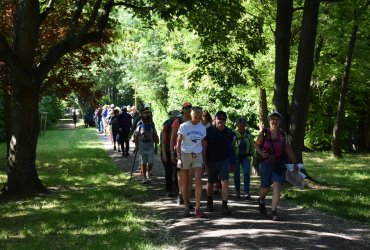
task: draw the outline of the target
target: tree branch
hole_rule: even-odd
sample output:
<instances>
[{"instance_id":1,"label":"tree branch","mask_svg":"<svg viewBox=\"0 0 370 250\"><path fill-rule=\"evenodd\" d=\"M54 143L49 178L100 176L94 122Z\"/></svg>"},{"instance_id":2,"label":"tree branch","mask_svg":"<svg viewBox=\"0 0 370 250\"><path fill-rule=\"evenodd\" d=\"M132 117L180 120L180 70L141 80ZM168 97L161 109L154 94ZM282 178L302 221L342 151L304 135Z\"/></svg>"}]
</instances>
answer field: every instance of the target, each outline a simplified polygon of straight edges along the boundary
<instances>
[{"instance_id":1,"label":"tree branch","mask_svg":"<svg viewBox=\"0 0 370 250\"><path fill-rule=\"evenodd\" d=\"M125 2L117 2L113 4L115 5L113 6L124 6L132 9L143 10L151 10L156 8L153 6L138 6Z\"/></svg>"},{"instance_id":2,"label":"tree branch","mask_svg":"<svg viewBox=\"0 0 370 250\"><path fill-rule=\"evenodd\" d=\"M50 0L47 7L46 8L40 15L41 22L43 22L46 18L49 13L53 10L54 10L54 8L55 0Z\"/></svg>"},{"instance_id":3,"label":"tree branch","mask_svg":"<svg viewBox=\"0 0 370 250\"><path fill-rule=\"evenodd\" d=\"M75 35L76 30L78 23L78 21L81 16L83 7L85 6L87 1L85 0L79 0L75 2L77 3L76 4L75 11L72 17L70 22L69 29L66 36L69 37L71 37Z\"/></svg>"},{"instance_id":4,"label":"tree branch","mask_svg":"<svg viewBox=\"0 0 370 250\"><path fill-rule=\"evenodd\" d=\"M87 23L85 24L83 29L81 30L87 32L88 32L91 27L96 20L98 15L98 13L102 0L97 0L94 5L92 14L91 15Z\"/></svg>"}]
</instances>

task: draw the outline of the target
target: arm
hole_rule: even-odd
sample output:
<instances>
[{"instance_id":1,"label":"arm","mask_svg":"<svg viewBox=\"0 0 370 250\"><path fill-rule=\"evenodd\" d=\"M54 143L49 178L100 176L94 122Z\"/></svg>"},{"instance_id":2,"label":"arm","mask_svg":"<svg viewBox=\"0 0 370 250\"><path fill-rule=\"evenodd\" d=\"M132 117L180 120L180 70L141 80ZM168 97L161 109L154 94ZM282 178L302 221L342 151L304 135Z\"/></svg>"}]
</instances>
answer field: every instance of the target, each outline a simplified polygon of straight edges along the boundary
<instances>
[{"instance_id":1,"label":"arm","mask_svg":"<svg viewBox=\"0 0 370 250\"><path fill-rule=\"evenodd\" d=\"M166 142L167 132L165 132L166 130L166 126L167 126L169 125L164 125L162 131L161 135L162 141L161 148L162 156L162 160L165 162L167 162L166 145Z\"/></svg>"},{"instance_id":2,"label":"arm","mask_svg":"<svg viewBox=\"0 0 370 250\"><path fill-rule=\"evenodd\" d=\"M296 158L291 147L290 143L287 140L285 148L286 155L287 154L289 159L294 165L294 171L297 172L298 172L299 169Z\"/></svg>"},{"instance_id":3,"label":"arm","mask_svg":"<svg viewBox=\"0 0 370 250\"><path fill-rule=\"evenodd\" d=\"M176 162L175 156L174 152L175 153L174 149L176 142L176 138L178 130L178 127L174 126L174 123L172 126L171 137L170 144L171 160L174 164ZM175 124L178 121L174 121Z\"/></svg>"},{"instance_id":4,"label":"arm","mask_svg":"<svg viewBox=\"0 0 370 250\"><path fill-rule=\"evenodd\" d=\"M177 154L177 159L180 160L181 160L181 148L183 137L181 134L178 134L177 141L177 146L176 150Z\"/></svg>"}]
</instances>

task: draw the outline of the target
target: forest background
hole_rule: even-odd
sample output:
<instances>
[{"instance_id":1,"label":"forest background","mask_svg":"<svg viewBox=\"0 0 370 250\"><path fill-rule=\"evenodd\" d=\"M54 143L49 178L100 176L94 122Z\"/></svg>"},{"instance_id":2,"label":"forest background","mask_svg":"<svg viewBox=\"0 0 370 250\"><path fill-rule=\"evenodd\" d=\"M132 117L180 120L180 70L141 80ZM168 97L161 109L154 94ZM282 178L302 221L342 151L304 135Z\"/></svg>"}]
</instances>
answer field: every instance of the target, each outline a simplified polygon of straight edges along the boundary
<instances>
[{"instance_id":1,"label":"forest background","mask_svg":"<svg viewBox=\"0 0 370 250\"><path fill-rule=\"evenodd\" d=\"M284 127L293 135L293 144L300 155L302 150L333 150L334 155L340 156L342 151L370 151L370 137L369 30L369 1L360 0L350 1L294 1L290 0L270 1L202 1L172 1L165 3L158 1L122 1L91 1L68 2L64 5L58 1L38 1L42 16L41 21L45 23L35 49L35 57L46 70L34 70L40 81L39 111L48 112L49 122L58 121L67 106L78 108L90 116L97 106L112 103L118 106L134 105L134 83L136 82L140 110L144 103L150 103L158 128L167 117L167 111L180 109L182 102L188 101L207 110L212 114L221 109L228 113L230 127L238 116L245 116L254 135L264 126L268 126L266 119L268 112L276 109L285 115ZM6 104L9 97L14 108L18 93L14 87L14 70L6 53L6 45L18 47L11 42L12 33L17 34L15 1L8 0L1 3L0 8L2 12L0 54L0 73L3 94L0 130L4 140L11 141L6 128L7 119ZM36 53L52 47L59 38L71 36L71 30L82 33L89 33L93 22L99 32L98 38L80 42L56 54L46 53L45 57ZM73 21L80 6L80 24L75 27ZM41 63L53 56L57 58L49 66ZM302 141L295 133L298 127L304 132ZM106 17L101 7L111 7ZM333 148L333 139L337 140L337 149ZM17 152L9 152L17 158Z\"/></svg>"}]
</instances>

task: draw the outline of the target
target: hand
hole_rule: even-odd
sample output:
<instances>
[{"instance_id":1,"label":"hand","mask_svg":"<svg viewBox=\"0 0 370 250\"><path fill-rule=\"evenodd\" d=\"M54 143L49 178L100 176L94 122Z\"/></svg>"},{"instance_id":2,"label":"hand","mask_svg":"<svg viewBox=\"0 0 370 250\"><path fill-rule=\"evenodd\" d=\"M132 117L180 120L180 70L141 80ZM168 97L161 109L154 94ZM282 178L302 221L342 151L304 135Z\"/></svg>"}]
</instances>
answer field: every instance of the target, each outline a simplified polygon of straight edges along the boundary
<instances>
[{"instance_id":1,"label":"hand","mask_svg":"<svg viewBox=\"0 0 370 250\"><path fill-rule=\"evenodd\" d=\"M296 162L294 165L294 172L297 173L298 173L299 169L298 165Z\"/></svg>"},{"instance_id":2,"label":"hand","mask_svg":"<svg viewBox=\"0 0 370 250\"><path fill-rule=\"evenodd\" d=\"M234 165L231 165L230 168L230 173L234 173Z\"/></svg>"},{"instance_id":3,"label":"hand","mask_svg":"<svg viewBox=\"0 0 370 250\"><path fill-rule=\"evenodd\" d=\"M167 163L167 155L162 153L162 161L166 163Z\"/></svg>"}]
</instances>

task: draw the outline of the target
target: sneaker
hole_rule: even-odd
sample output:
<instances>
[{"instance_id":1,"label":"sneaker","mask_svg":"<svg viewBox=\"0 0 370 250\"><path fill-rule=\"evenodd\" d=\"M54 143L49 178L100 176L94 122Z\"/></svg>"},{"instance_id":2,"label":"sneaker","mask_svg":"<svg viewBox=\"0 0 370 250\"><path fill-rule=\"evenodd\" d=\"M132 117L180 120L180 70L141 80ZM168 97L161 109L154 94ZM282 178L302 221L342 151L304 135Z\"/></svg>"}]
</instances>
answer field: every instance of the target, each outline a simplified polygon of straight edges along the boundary
<instances>
[{"instance_id":1,"label":"sneaker","mask_svg":"<svg viewBox=\"0 0 370 250\"><path fill-rule=\"evenodd\" d=\"M113 150L116 151L116 146L114 146Z\"/></svg>"},{"instance_id":2,"label":"sneaker","mask_svg":"<svg viewBox=\"0 0 370 250\"><path fill-rule=\"evenodd\" d=\"M142 184L148 184L149 183L147 178L145 177L143 177L142 182Z\"/></svg>"},{"instance_id":3,"label":"sneaker","mask_svg":"<svg viewBox=\"0 0 370 250\"><path fill-rule=\"evenodd\" d=\"M211 212L213 211L213 199L212 198L208 198L207 203L206 211Z\"/></svg>"},{"instance_id":4,"label":"sneaker","mask_svg":"<svg viewBox=\"0 0 370 250\"><path fill-rule=\"evenodd\" d=\"M260 198L258 198L259 210L261 214L266 215L267 214L267 210L265 206L265 203L261 203L260 200Z\"/></svg>"},{"instance_id":5,"label":"sneaker","mask_svg":"<svg viewBox=\"0 0 370 250\"><path fill-rule=\"evenodd\" d=\"M186 217L190 217L191 215L189 209L185 209L184 211L184 215L182 216Z\"/></svg>"},{"instance_id":6,"label":"sneaker","mask_svg":"<svg viewBox=\"0 0 370 250\"><path fill-rule=\"evenodd\" d=\"M199 209L195 209L195 216L198 218L204 218L205 217L205 213Z\"/></svg>"},{"instance_id":7,"label":"sneaker","mask_svg":"<svg viewBox=\"0 0 370 250\"><path fill-rule=\"evenodd\" d=\"M241 199L240 191L237 191L236 193L236 197L237 199Z\"/></svg>"},{"instance_id":8,"label":"sneaker","mask_svg":"<svg viewBox=\"0 0 370 250\"><path fill-rule=\"evenodd\" d=\"M272 210L272 221L279 221L280 219L277 214L276 210Z\"/></svg>"},{"instance_id":9,"label":"sneaker","mask_svg":"<svg viewBox=\"0 0 370 250\"><path fill-rule=\"evenodd\" d=\"M182 205L184 202L183 197L182 199L182 194L179 194L177 199L178 205Z\"/></svg>"},{"instance_id":10,"label":"sneaker","mask_svg":"<svg viewBox=\"0 0 370 250\"><path fill-rule=\"evenodd\" d=\"M228 205L223 205L222 208L222 213L224 216L228 216L232 214L231 210L229 209Z\"/></svg>"},{"instance_id":11,"label":"sneaker","mask_svg":"<svg viewBox=\"0 0 370 250\"><path fill-rule=\"evenodd\" d=\"M122 152L121 151L118 147L118 152Z\"/></svg>"},{"instance_id":12,"label":"sneaker","mask_svg":"<svg viewBox=\"0 0 370 250\"><path fill-rule=\"evenodd\" d=\"M166 192L166 196L169 197L173 197L173 196L172 192Z\"/></svg>"},{"instance_id":13,"label":"sneaker","mask_svg":"<svg viewBox=\"0 0 370 250\"><path fill-rule=\"evenodd\" d=\"M247 200L251 200L251 196L248 194L249 195L245 195L245 199Z\"/></svg>"},{"instance_id":14,"label":"sneaker","mask_svg":"<svg viewBox=\"0 0 370 250\"><path fill-rule=\"evenodd\" d=\"M190 211L194 211L194 207L192 203L190 202L189 201L189 206L188 207Z\"/></svg>"}]
</instances>

